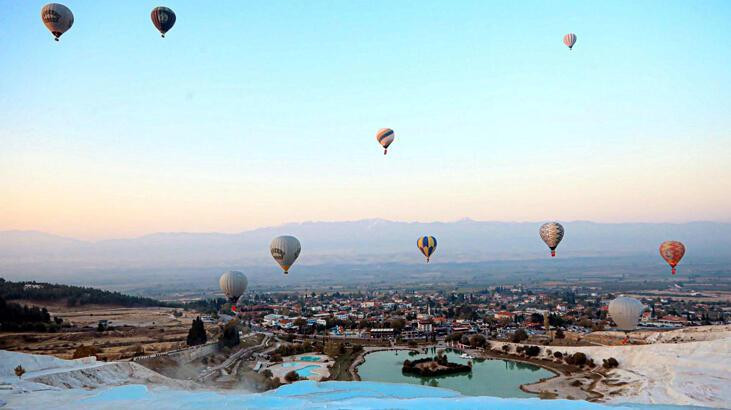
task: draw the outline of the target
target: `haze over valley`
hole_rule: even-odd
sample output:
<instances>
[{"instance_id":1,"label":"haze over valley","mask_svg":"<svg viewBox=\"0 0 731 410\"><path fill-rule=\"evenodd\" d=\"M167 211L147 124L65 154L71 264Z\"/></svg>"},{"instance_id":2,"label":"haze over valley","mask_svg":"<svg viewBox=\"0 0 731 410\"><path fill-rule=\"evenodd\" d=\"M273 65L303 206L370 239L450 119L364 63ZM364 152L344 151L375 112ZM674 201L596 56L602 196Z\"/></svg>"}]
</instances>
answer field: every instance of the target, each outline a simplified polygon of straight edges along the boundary
<instances>
[{"instance_id":1,"label":"haze over valley","mask_svg":"<svg viewBox=\"0 0 731 410\"><path fill-rule=\"evenodd\" d=\"M135 238L95 241L85 241L32 231L0 231L0 272L5 278L18 280L32 277L37 280L58 281L145 293L163 286L174 293L186 289L196 291L217 290L215 278L224 270L237 269L244 271L250 279L252 288L271 289L286 285L306 287L321 284L323 280L334 286L425 284L463 283L476 286L498 283L517 283L537 276L543 279L586 279L627 275L651 280L663 278L669 274L667 267L657 256L658 243L667 238L681 239L690 250L682 263L683 280L700 275L728 275L731 262L731 223L699 222L679 224L563 222L567 233L555 258L550 258L545 246L537 236L537 222L484 222L465 219L454 222L411 223L373 219L347 222L307 222L257 229L236 234L214 233L156 233ZM280 233L292 234L304 240L303 250L296 267L285 277L273 262L268 250L269 240ZM426 266L415 245L416 237L428 232L439 238L439 249L431 263Z\"/></svg>"}]
</instances>

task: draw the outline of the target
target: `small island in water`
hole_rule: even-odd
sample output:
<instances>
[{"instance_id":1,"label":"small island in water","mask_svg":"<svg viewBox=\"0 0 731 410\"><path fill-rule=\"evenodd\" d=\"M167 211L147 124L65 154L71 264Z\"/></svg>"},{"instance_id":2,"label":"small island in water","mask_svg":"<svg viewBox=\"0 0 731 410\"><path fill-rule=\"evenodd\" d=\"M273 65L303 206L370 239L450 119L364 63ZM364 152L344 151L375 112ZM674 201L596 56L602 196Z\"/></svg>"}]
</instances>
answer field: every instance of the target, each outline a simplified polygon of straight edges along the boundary
<instances>
[{"instance_id":1,"label":"small island in water","mask_svg":"<svg viewBox=\"0 0 731 410\"><path fill-rule=\"evenodd\" d=\"M406 359L403 364L402 371L405 374L420 376L427 376L425 377L462 373L470 373L472 370L471 361L466 365L448 362L447 357L441 350L435 357L431 358L429 357L412 361Z\"/></svg>"}]
</instances>

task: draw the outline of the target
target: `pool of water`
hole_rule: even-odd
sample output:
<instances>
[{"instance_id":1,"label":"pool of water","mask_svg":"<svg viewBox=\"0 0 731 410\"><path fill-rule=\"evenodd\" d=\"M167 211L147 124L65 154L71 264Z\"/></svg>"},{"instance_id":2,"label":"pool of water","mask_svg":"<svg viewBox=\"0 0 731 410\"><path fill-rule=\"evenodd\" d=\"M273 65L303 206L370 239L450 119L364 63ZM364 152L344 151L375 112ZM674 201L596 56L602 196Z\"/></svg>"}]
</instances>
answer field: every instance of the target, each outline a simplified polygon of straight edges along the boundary
<instances>
[{"instance_id":1,"label":"pool of water","mask_svg":"<svg viewBox=\"0 0 731 410\"><path fill-rule=\"evenodd\" d=\"M298 359L301 361L312 362L316 362L321 360L320 357L314 356L303 356Z\"/></svg>"},{"instance_id":2,"label":"pool of water","mask_svg":"<svg viewBox=\"0 0 731 410\"><path fill-rule=\"evenodd\" d=\"M286 362L288 363L284 363L281 365L283 368L287 368L294 367L298 366L298 363L294 362Z\"/></svg>"},{"instance_id":3,"label":"pool of water","mask_svg":"<svg viewBox=\"0 0 731 410\"><path fill-rule=\"evenodd\" d=\"M489 360L473 359L473 365L471 374L461 374L432 377L425 377L405 375L401 371L404 359L412 360L436 356L436 349L429 349L427 354L417 354L407 351L387 351L371 353L365 356L365 362L357 368L362 381L369 381L416 384L451 389L467 395L477 396L516 397L537 397L519 389L520 384L529 384L537 381L542 378L552 377L554 373L534 365L504 360ZM460 358L458 353L447 350L447 357L450 362L466 364L470 360Z\"/></svg>"},{"instance_id":4,"label":"pool of water","mask_svg":"<svg viewBox=\"0 0 731 410\"><path fill-rule=\"evenodd\" d=\"M315 365L311 365L300 369L296 370L296 372L299 376L304 377L309 377L312 373L312 371L320 367Z\"/></svg>"}]
</instances>

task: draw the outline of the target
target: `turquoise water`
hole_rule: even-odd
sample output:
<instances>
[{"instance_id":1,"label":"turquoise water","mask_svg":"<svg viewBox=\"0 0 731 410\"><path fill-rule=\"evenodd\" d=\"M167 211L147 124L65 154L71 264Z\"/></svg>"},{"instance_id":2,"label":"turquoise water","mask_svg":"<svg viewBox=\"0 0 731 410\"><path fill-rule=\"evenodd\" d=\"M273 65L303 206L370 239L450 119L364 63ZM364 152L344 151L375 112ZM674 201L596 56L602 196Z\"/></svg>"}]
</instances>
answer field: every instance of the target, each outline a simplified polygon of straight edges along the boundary
<instances>
[{"instance_id":1,"label":"turquoise water","mask_svg":"<svg viewBox=\"0 0 731 410\"><path fill-rule=\"evenodd\" d=\"M520 384L529 384L537 381L542 378L553 377L553 373L537 366L517 362L502 360L489 360L473 359L472 373L430 377L421 377L402 374L402 366L405 359L414 360L426 357L432 357L436 355L436 349L430 349L428 354L414 354L408 351L399 351L397 356L394 351L375 352L365 356L365 362L357 368L362 381L418 384L428 386L445 388L457 391L463 394L473 396L492 396L508 398L521 397L537 397L519 389ZM447 350L447 357L450 362L466 364L470 360L460 358L458 353Z\"/></svg>"},{"instance_id":2,"label":"turquoise water","mask_svg":"<svg viewBox=\"0 0 731 410\"><path fill-rule=\"evenodd\" d=\"M48 408L51 396L56 407L108 410L114 408L151 408L160 409L175 408L198 409L225 408L251 408L255 409L348 408L423 410L429 409L452 410L492 409L501 410L636 410L640 409L663 410L680 410L688 407L677 406L636 404L607 406L602 404L576 400L509 399L489 397L464 396L454 391L430 388L418 385L365 382L327 382L301 381L262 393L240 393L233 391L224 394L216 390L198 390L150 389L142 385L128 385L87 391L82 389L67 389L59 391L39 391L21 395L0 391L0 400L7 400L10 408Z\"/></svg>"},{"instance_id":3,"label":"turquoise water","mask_svg":"<svg viewBox=\"0 0 731 410\"><path fill-rule=\"evenodd\" d=\"M298 366L298 363L294 362L287 362L289 363L284 363L281 365L283 368L287 368L294 367Z\"/></svg>"},{"instance_id":4,"label":"turquoise water","mask_svg":"<svg viewBox=\"0 0 731 410\"><path fill-rule=\"evenodd\" d=\"M301 356L299 360L303 361L312 362L316 362L321 360L320 357L314 356Z\"/></svg>"},{"instance_id":5,"label":"turquoise water","mask_svg":"<svg viewBox=\"0 0 731 410\"><path fill-rule=\"evenodd\" d=\"M304 377L308 377L312 374L312 370L319 368L320 367L315 365L311 365L300 369L296 370L296 372L299 376Z\"/></svg>"}]
</instances>

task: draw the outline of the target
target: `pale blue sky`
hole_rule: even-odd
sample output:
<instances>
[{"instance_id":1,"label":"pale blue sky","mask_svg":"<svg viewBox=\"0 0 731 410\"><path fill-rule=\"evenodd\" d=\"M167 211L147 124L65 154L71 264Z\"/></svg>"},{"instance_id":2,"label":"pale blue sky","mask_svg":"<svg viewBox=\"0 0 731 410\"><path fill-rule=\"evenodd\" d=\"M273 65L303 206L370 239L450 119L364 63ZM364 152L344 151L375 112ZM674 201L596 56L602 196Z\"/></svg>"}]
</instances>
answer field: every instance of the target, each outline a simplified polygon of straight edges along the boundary
<instances>
[{"instance_id":1,"label":"pale blue sky","mask_svg":"<svg viewBox=\"0 0 731 410\"><path fill-rule=\"evenodd\" d=\"M338 1L300 1L237 2L165 1L177 14L176 25L163 40L150 23L150 11L158 1L66 1L75 15L75 25L56 44L38 16L44 1L1 1L0 27L0 184L7 194L0 197L0 229L35 229L88 238L136 235L154 231L233 231L286 222L380 217L403 220L450 220L466 217L485 220L545 220L646 221L731 220L731 2L648 1L644 2ZM375 140L375 132L384 126L396 130L396 141L385 158ZM578 42L571 52L560 41L566 32L576 32Z\"/></svg>"}]
</instances>

